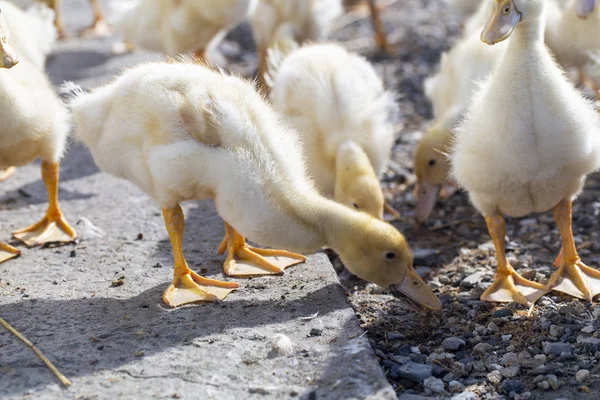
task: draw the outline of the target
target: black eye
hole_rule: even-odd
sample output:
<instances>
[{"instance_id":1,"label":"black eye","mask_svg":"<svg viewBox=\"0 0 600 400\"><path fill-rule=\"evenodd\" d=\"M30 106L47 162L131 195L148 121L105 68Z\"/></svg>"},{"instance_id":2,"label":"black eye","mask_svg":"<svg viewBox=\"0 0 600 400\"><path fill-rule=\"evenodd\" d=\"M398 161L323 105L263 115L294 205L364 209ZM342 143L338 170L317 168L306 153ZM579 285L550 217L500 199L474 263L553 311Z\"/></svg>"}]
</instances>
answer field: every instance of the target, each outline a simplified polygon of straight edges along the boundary
<instances>
[{"instance_id":1,"label":"black eye","mask_svg":"<svg viewBox=\"0 0 600 400\"><path fill-rule=\"evenodd\" d=\"M385 255L386 259L388 260L392 260L396 258L396 253L392 252L387 252Z\"/></svg>"},{"instance_id":2,"label":"black eye","mask_svg":"<svg viewBox=\"0 0 600 400\"><path fill-rule=\"evenodd\" d=\"M503 8L505 9L503 10L504 14L508 14L510 11L510 7L506 6L508 7Z\"/></svg>"},{"instance_id":3,"label":"black eye","mask_svg":"<svg viewBox=\"0 0 600 400\"><path fill-rule=\"evenodd\" d=\"M435 159L431 159L428 164L430 166L434 166L436 164L436 160Z\"/></svg>"},{"instance_id":4,"label":"black eye","mask_svg":"<svg viewBox=\"0 0 600 400\"><path fill-rule=\"evenodd\" d=\"M413 280L413 285L418 287L420 284L420 282L415 280L414 282Z\"/></svg>"},{"instance_id":5,"label":"black eye","mask_svg":"<svg viewBox=\"0 0 600 400\"><path fill-rule=\"evenodd\" d=\"M357 203L352 203L352 204L355 209L359 209L359 207Z\"/></svg>"}]
</instances>

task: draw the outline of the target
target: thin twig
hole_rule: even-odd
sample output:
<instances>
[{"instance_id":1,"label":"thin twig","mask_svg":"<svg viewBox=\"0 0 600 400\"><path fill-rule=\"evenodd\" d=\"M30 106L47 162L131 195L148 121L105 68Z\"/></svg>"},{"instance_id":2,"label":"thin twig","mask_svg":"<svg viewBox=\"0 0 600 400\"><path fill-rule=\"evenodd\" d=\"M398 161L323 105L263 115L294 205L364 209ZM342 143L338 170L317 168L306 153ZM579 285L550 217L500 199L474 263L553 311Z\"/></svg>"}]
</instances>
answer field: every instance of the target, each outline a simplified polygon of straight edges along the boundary
<instances>
[{"instance_id":1,"label":"thin twig","mask_svg":"<svg viewBox=\"0 0 600 400\"><path fill-rule=\"evenodd\" d=\"M36 354L46 365L55 375L66 388L72 385L71 381L62 374L44 355L41 351L37 348L26 338L14 328L9 324L4 319L0 318L0 324L4 326L5 328L33 350Z\"/></svg>"}]
</instances>

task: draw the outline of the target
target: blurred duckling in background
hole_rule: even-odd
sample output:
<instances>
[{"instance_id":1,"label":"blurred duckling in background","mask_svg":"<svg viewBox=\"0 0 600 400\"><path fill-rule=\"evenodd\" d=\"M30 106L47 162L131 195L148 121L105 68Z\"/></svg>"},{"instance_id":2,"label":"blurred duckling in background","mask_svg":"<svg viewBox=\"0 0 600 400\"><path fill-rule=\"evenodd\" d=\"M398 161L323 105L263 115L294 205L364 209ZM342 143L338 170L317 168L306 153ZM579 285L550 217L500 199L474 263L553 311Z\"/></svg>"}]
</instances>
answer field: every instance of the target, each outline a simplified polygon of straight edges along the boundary
<instances>
[{"instance_id":1,"label":"blurred duckling in background","mask_svg":"<svg viewBox=\"0 0 600 400\"><path fill-rule=\"evenodd\" d=\"M122 33L130 48L132 44L146 50L164 53L172 58L181 54L192 53L198 58L208 61L208 55L222 40L230 29L247 19L253 12L259 0L134 0L124 4L115 0L111 5L115 10L117 17L113 24L116 30Z\"/></svg>"},{"instance_id":2,"label":"blurred duckling in background","mask_svg":"<svg viewBox=\"0 0 600 400\"><path fill-rule=\"evenodd\" d=\"M416 149L414 157L414 168L417 179L417 184L414 192L417 199L416 217L419 222L425 222L434 208L438 197L447 198L455 192L454 183L449 177L450 167L445 155L449 152L452 140L452 129L460 120L473 95L480 84L500 62L506 50L508 42L502 42L492 47L481 43L480 32L465 32L465 36L460 39L449 52L442 54L438 73L424 81L425 92L432 105L436 122L425 134ZM484 9L490 12L492 7L485 4Z\"/></svg>"},{"instance_id":3,"label":"blurred duckling in background","mask_svg":"<svg viewBox=\"0 0 600 400\"><path fill-rule=\"evenodd\" d=\"M396 123L399 118L399 111L394 94L384 89L382 82L369 62L365 59L335 44L315 44L305 46L287 55L279 50L277 46L269 51L269 70L267 82L270 87L270 98L275 107L299 133L307 161L308 172L321 193L349 207L366 212L376 218L383 219L385 201L379 180L390 158L396 132ZM393 217L399 217L396 211Z\"/></svg>"},{"instance_id":4,"label":"blurred duckling in background","mask_svg":"<svg viewBox=\"0 0 600 400\"><path fill-rule=\"evenodd\" d=\"M286 45L293 47L284 50L288 52L294 49L296 43L302 44L309 41L323 41L330 32L333 21L343 13L342 0L259 0L257 8L251 19L253 33L257 48L257 58L259 67L258 80L264 90L268 90L264 77L268 69L267 60L267 50L277 43L279 47Z\"/></svg>"},{"instance_id":5,"label":"blurred duckling in background","mask_svg":"<svg viewBox=\"0 0 600 400\"><path fill-rule=\"evenodd\" d=\"M224 267L226 275L237 275L238 260L249 260L261 268L263 274L282 274L284 269L267 261L269 256L305 258L286 251L262 249L247 246L245 237L259 243L298 252L314 252L326 246L336 251L350 271L407 299L409 304L437 310L442 304L413 269L411 252L404 236L389 224L320 196L307 175L297 134L280 122L280 117L249 82L191 62L142 64L127 71L113 82L88 94L78 94L71 102L77 135L90 149L95 161L102 170L135 183L160 204L173 248L175 268L173 281L163 295L164 302L173 307L192 302L222 299L239 286L235 283L216 281L199 276L188 267L181 247L184 228L184 215L179 204L185 200L212 199L226 226L226 239L222 245L228 252Z\"/></svg>"},{"instance_id":6,"label":"blurred duckling in background","mask_svg":"<svg viewBox=\"0 0 600 400\"><path fill-rule=\"evenodd\" d=\"M38 158L42 160L42 177L48 191L49 203L45 217L37 223L27 228L14 232L13 236L30 246L56 242L71 242L78 236L63 217L58 201L59 161L64 152L69 127L69 116L65 106L55 93L46 75L26 59L19 60L15 51L11 45L11 33L7 24L8 15L0 12L0 34L3 39L0 44L0 90L4 104L1 109L2 128L0 132L0 168L4 168L28 164ZM11 246L1 243L0 248L0 262L19 255L20 251Z\"/></svg>"},{"instance_id":7,"label":"blurred duckling in background","mask_svg":"<svg viewBox=\"0 0 600 400\"><path fill-rule=\"evenodd\" d=\"M450 110L431 127L424 135L417 146L414 156L414 169L417 180L414 191L414 195L417 200L415 215L418 222L425 222L433 210L438 198L446 199L456 192L456 186L450 177L450 164L448 158L452 142L452 130L459 122L463 112L462 108L456 108Z\"/></svg>"},{"instance_id":8,"label":"blurred duckling in background","mask_svg":"<svg viewBox=\"0 0 600 400\"><path fill-rule=\"evenodd\" d=\"M549 27L546 37L547 43L559 63L566 69L575 68L578 73L578 81L593 89L597 95L600 88L600 80L593 72L594 65L593 54L600 52L600 7L598 0L570 0L563 11L555 16Z\"/></svg>"},{"instance_id":9,"label":"blurred duckling in background","mask_svg":"<svg viewBox=\"0 0 600 400\"><path fill-rule=\"evenodd\" d=\"M583 264L577 253L571 226L572 199L582 190L585 177L600 166L600 118L595 107L578 92L556 64L544 44L545 0L494 0L494 7L488 22L481 35L483 42L493 45L510 38L507 50L499 65L476 93L463 121L456 130L451 159L453 177L469 193L472 203L484 216L496 250L498 263L495 282L480 296L483 301L512 302L529 305L552 288L591 301L600 291L600 272ZM506 225L504 215L520 217L536 212L543 212L553 209L562 241L562 249L558 261L559 266L546 285L529 281L518 274L510 264L505 254Z\"/></svg>"}]
</instances>

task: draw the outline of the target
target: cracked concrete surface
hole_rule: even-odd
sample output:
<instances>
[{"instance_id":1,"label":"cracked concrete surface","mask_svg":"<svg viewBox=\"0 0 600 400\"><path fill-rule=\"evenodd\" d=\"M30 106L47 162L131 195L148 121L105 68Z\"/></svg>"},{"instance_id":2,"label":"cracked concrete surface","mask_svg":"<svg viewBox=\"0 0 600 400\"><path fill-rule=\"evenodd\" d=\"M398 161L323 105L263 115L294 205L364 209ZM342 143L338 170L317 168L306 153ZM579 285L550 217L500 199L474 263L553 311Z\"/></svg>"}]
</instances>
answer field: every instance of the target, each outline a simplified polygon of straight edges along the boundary
<instances>
[{"instance_id":1,"label":"cracked concrete surface","mask_svg":"<svg viewBox=\"0 0 600 400\"><path fill-rule=\"evenodd\" d=\"M76 227L84 236L78 244L55 248L24 249L23 256L0 265L0 315L38 346L74 384L65 390L32 352L9 333L0 328L0 397L8 399L33 398L56 399L180 398L229 399L237 398L378 399L396 398L378 364L327 258L322 253L309 258L308 263L288 269L284 277L265 277L239 281L243 286L220 304L204 304L172 310L162 305L161 296L172 276L171 250L158 205L131 184L99 172L85 148L73 144L61 168L60 201L68 220L75 225L83 216L106 233L97 238L80 224ZM55 85L69 79L90 88L105 82L123 67L148 59L159 59L160 55L144 53L115 57L110 50L115 38L81 41L73 39L60 44L47 65ZM0 185L0 239L8 240L12 231L37 221L46 209L47 196L37 163L20 168L14 177ZM185 205L186 223L184 250L191 267L207 276L222 279L222 258L214 254L223 234L222 222L210 202L193 202ZM86 25L91 15L84 0L67 2L66 23L72 31ZM275 353L272 343L276 334L287 334L295 344L293 355L285 356ZM112 288L112 281L123 277L124 285Z\"/></svg>"}]
</instances>

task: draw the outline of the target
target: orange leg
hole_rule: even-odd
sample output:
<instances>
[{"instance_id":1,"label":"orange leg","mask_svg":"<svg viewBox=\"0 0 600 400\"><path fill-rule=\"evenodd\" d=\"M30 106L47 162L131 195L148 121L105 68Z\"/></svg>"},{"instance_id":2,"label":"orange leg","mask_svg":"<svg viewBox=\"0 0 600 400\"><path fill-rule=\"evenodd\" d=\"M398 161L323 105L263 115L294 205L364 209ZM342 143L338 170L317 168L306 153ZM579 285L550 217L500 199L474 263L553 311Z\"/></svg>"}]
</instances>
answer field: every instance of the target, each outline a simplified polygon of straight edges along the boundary
<instances>
[{"instance_id":1,"label":"orange leg","mask_svg":"<svg viewBox=\"0 0 600 400\"><path fill-rule=\"evenodd\" d=\"M234 290L240 286L237 283L227 282L205 278L192 271L188 266L183 253L182 246L182 240L185 226L184 215L181 207L178 205L172 208L163 208L163 215L172 246L174 257L174 274L172 282L163 294L163 301L171 307L175 307L186 304L202 301L218 301L223 299Z\"/></svg>"},{"instance_id":2,"label":"orange leg","mask_svg":"<svg viewBox=\"0 0 600 400\"><path fill-rule=\"evenodd\" d=\"M85 29L81 32L82 36L107 36L109 33L108 25L105 19L100 5L97 0L90 0L90 5L93 11L94 16L94 20L91 26Z\"/></svg>"},{"instance_id":3,"label":"orange leg","mask_svg":"<svg viewBox=\"0 0 600 400\"><path fill-rule=\"evenodd\" d=\"M258 77L257 77L259 85L259 90L265 93L269 93L270 89L266 82L265 75L268 71L267 52L266 48L262 46L258 46L257 50L258 70Z\"/></svg>"},{"instance_id":4,"label":"orange leg","mask_svg":"<svg viewBox=\"0 0 600 400\"><path fill-rule=\"evenodd\" d=\"M572 232L572 200L563 200L554 208L554 218L559 229L562 241L562 249L556 261L559 265L557 271L553 273L548 283L548 288L566 293L572 296L592 301L593 297L600 293L600 271L589 267L582 262L578 255Z\"/></svg>"},{"instance_id":5,"label":"orange leg","mask_svg":"<svg viewBox=\"0 0 600 400\"><path fill-rule=\"evenodd\" d=\"M244 237L235 230L232 226L225 222L225 226L226 234L218 249L218 254L221 255L227 251L227 255L224 265L225 275L242 277L256 275L270 275L268 274L283 275L285 267L295 265L306 260L305 256L283 250L264 249L254 247L247 245ZM236 260L236 256L240 260L246 261L249 263L242 263ZM273 258L272 262L265 257ZM283 258L281 261L277 258ZM273 262L277 262L278 266Z\"/></svg>"},{"instance_id":6,"label":"orange leg","mask_svg":"<svg viewBox=\"0 0 600 400\"><path fill-rule=\"evenodd\" d=\"M491 286L482 294L481 301L500 302L516 302L528 306L534 302L549 291L544 285L530 281L524 278L517 273L507 260L505 252L505 245L506 225L504 217L500 213L492 217L485 217L487 227L495 247L498 265L495 279Z\"/></svg>"},{"instance_id":7,"label":"orange leg","mask_svg":"<svg viewBox=\"0 0 600 400\"><path fill-rule=\"evenodd\" d=\"M47 188L49 199L49 204L44 218L37 223L23 229L13 232L13 236L22 241L29 246L34 246L49 243L69 243L73 241L77 238L77 234L65 219L59 206L58 196L59 164L56 162L50 162L44 161L41 168L43 180Z\"/></svg>"},{"instance_id":8,"label":"orange leg","mask_svg":"<svg viewBox=\"0 0 600 400\"><path fill-rule=\"evenodd\" d=\"M58 38L62 40L65 36L65 31L64 22L62 18L62 4L63 0L46 0L47 5L55 12L55 17L54 24L57 30Z\"/></svg>"},{"instance_id":9,"label":"orange leg","mask_svg":"<svg viewBox=\"0 0 600 400\"><path fill-rule=\"evenodd\" d=\"M368 4L371 12L371 17L375 34L376 43L380 50L385 52L389 52L389 45L387 41L386 35L384 31L383 24L380 13L381 11L379 7L376 4L375 0L368 0Z\"/></svg>"}]
</instances>

